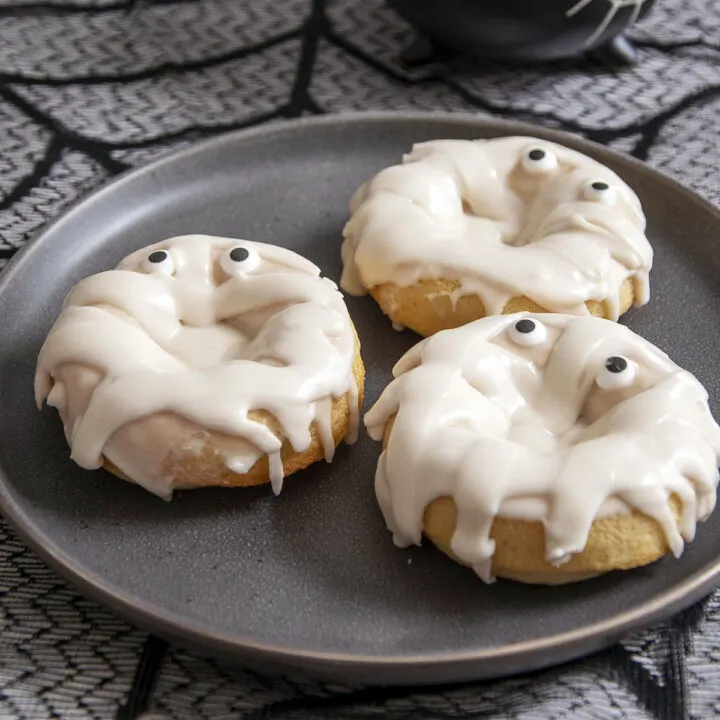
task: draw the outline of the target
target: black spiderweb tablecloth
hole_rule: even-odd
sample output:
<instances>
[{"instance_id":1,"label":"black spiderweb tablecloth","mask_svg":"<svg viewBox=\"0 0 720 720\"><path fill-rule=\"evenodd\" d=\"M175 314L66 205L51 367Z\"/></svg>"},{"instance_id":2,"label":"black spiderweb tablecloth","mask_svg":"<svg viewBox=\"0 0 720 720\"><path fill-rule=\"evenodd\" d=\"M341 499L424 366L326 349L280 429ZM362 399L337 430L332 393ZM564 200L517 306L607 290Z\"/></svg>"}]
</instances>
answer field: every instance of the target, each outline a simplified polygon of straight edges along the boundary
<instances>
[{"instance_id":1,"label":"black spiderweb tablecloth","mask_svg":"<svg viewBox=\"0 0 720 720\"><path fill-rule=\"evenodd\" d=\"M398 61L398 51L410 36L409 28L378 0L295 0L49 0L0 0L0 265L78 195L123 170L208 135L304 114L376 109L453 110L530 120L571 130L629 152L672 175L714 201L720 201L720 0L661 0L649 18L632 32L640 50L640 63L632 69L610 71L588 61L557 63L538 68L453 63L408 70ZM78 594L42 564L0 520L0 719L19 720L135 718L144 708L178 720L337 718L503 718L522 720L573 718L710 718L720 713L720 592L674 620L588 659L527 677L461 687L412 690L327 687L301 681L271 679L204 661L147 636Z\"/></svg>"}]
</instances>

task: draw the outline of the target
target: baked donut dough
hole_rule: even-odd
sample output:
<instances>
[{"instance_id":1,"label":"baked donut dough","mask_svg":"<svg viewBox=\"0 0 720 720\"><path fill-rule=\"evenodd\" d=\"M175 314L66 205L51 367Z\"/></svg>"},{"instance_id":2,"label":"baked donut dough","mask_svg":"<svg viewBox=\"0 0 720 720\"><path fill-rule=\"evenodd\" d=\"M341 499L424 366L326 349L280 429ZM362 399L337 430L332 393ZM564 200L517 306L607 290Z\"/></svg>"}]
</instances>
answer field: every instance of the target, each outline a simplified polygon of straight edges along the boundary
<instances>
[{"instance_id":1,"label":"baked donut dough","mask_svg":"<svg viewBox=\"0 0 720 720\"><path fill-rule=\"evenodd\" d=\"M587 156L554 143L527 137L509 137L479 141L441 140L416 144L401 164L387 168L359 188L350 202L351 217L344 230L342 289L353 295L369 292L398 329L406 326L425 336L489 315L527 311L599 316L615 320L632 305L642 305L649 301L649 274L654 253L645 235L645 219L637 196L614 172Z\"/></svg>"},{"instance_id":2,"label":"baked donut dough","mask_svg":"<svg viewBox=\"0 0 720 720\"><path fill-rule=\"evenodd\" d=\"M423 531L444 553L473 568L487 582L498 576L533 583L562 584L609 571L643 566L670 552L677 556L715 506L720 456L720 430L709 410L706 391L695 377L675 365L664 353L623 326L604 319L564 315L522 313L485 318L426 339L411 349L395 366L393 380L364 419L372 438L384 441L375 479L376 497L397 545L419 544Z\"/></svg>"},{"instance_id":3,"label":"baked donut dough","mask_svg":"<svg viewBox=\"0 0 720 720\"><path fill-rule=\"evenodd\" d=\"M207 486L246 486L271 482L275 493L280 492L284 477L321 459L331 460L340 440L355 441L365 376L357 337L340 292L311 262L285 248L242 240L196 235L172 238L133 253L112 270L86 278L71 291L39 354L34 391L39 407L44 401L58 409L75 462L86 469L104 467L166 499L174 489Z\"/></svg>"}]
</instances>

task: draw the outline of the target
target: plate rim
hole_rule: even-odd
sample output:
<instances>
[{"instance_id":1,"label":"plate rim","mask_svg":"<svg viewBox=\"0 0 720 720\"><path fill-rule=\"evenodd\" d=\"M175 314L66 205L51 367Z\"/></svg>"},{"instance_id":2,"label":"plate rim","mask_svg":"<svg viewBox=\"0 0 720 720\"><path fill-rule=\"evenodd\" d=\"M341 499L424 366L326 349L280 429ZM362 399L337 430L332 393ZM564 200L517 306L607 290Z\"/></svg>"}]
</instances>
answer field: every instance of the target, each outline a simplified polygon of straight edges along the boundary
<instances>
[{"instance_id":1,"label":"plate rim","mask_svg":"<svg viewBox=\"0 0 720 720\"><path fill-rule=\"evenodd\" d=\"M109 607L131 623L191 647L204 649L223 657L234 657L336 679L392 669L397 673L380 684L418 684L501 677L569 661L606 647L631 631L640 629L685 609L708 593L720 580L720 556L679 583L628 610L622 611L607 619L537 639L486 648L417 655L371 655L301 649L258 641L184 616L134 596L81 565L55 545L29 517L10 491L10 481L0 466L0 511L14 530L44 562L83 593ZM102 196L157 170L218 148L281 134L293 133L328 125L445 123L462 127L478 127L498 135L523 134L547 139L587 152L594 152L652 177L709 212L720 228L720 208L674 179L629 155L568 132L523 122L463 113L385 112L348 112L280 121L220 134L163 155L147 164L126 171L107 180L80 196L55 218L42 225L30 241L13 256L0 275L0 300L23 265L32 260L32 254L45 238L82 211L85 204L102 200ZM495 660L501 667L488 667Z\"/></svg>"}]
</instances>

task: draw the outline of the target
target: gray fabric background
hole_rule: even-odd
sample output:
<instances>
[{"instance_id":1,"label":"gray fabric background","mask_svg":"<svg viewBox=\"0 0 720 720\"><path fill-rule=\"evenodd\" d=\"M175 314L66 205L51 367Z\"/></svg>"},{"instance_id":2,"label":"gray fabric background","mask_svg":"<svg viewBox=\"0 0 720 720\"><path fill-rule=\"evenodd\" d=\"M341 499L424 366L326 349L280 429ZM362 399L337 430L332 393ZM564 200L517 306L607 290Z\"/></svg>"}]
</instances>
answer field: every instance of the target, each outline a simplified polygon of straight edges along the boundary
<instances>
[{"instance_id":1,"label":"gray fabric background","mask_svg":"<svg viewBox=\"0 0 720 720\"><path fill-rule=\"evenodd\" d=\"M407 70L398 62L398 51L412 33L380 0L343 0L315 1L315 20L307 26L312 0L51 0L0 0L0 267L47 222L80 195L117 173L210 134L307 113L387 109L453 110L525 119L565 128L637 155L718 203L720 197L720 0L660 0L656 11L631 33L639 43L641 62L634 68L610 72L589 61L555 63L538 68L460 62ZM528 720L572 718L710 718L720 713L720 593L670 623L628 639L623 645L574 664L522 678L438 691L375 690L323 687L307 682L275 680L208 662L171 648L149 706L176 720L248 718L505 718ZM125 701L146 636L76 592L43 565L0 520L0 717L4 720L84 720L113 718Z\"/></svg>"}]
</instances>

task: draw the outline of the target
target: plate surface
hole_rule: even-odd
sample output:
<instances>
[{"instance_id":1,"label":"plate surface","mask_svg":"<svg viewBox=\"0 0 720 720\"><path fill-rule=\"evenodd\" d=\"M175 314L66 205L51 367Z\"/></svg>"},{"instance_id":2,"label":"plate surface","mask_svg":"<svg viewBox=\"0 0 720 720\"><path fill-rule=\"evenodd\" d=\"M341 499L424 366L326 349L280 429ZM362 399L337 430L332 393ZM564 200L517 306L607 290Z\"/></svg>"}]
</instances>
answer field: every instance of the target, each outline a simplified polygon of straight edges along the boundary
<instances>
[{"instance_id":1,"label":"plate surface","mask_svg":"<svg viewBox=\"0 0 720 720\"><path fill-rule=\"evenodd\" d=\"M627 315L623 321L661 347L708 386L714 411L720 399L720 359L715 332L720 326L720 212L678 185L633 160L569 136L514 123L491 122L463 116L357 115L299 121L231 135L199 145L120 178L82 202L51 227L0 275L0 306L4 323L0 361L0 501L4 513L34 549L62 574L139 625L211 654L234 657L263 669L299 671L336 680L395 684L455 681L514 673L562 661L607 646L628 631L684 608L709 590L720 574L720 512L704 524L680 561L669 558L646 568L558 588L525 586L503 581L489 587L430 547L395 549L373 497L373 475L379 448L365 436L352 448L341 446L332 465L319 464L288 479L280 497L274 498L268 488L181 492L168 504L103 472L85 472L72 463L54 410L36 411L31 393L35 358L69 288L84 276L111 267L129 251L171 235L199 232L261 240L291 247L314 261L333 279L340 279L340 237L350 196L359 183L406 152L413 142L442 137L467 138L529 133L568 144L608 164L636 189L645 207L656 257L650 305ZM367 409L388 381L393 362L418 339L409 332L396 334L369 297L347 300L362 342L367 372Z\"/></svg>"}]
</instances>

